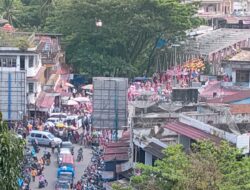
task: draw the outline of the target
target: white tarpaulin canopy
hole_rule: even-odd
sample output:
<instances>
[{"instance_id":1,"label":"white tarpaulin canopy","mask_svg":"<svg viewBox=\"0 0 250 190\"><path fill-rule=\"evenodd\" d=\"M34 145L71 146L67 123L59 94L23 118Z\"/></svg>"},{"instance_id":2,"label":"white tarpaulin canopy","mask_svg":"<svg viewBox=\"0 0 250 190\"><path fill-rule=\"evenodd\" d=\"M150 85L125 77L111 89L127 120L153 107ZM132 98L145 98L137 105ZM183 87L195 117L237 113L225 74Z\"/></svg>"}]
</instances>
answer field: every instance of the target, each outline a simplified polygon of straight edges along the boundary
<instances>
[{"instance_id":1,"label":"white tarpaulin canopy","mask_svg":"<svg viewBox=\"0 0 250 190\"><path fill-rule=\"evenodd\" d=\"M89 84L84 86L83 85L82 89L87 90L92 90L93 88L93 84Z\"/></svg>"},{"instance_id":2,"label":"white tarpaulin canopy","mask_svg":"<svg viewBox=\"0 0 250 190\"><path fill-rule=\"evenodd\" d=\"M63 104L63 105L72 106L78 105L78 102L74 100L68 100L68 101Z\"/></svg>"},{"instance_id":3,"label":"white tarpaulin canopy","mask_svg":"<svg viewBox=\"0 0 250 190\"><path fill-rule=\"evenodd\" d=\"M79 102L89 102L91 100L87 97L77 97L73 99L76 101Z\"/></svg>"},{"instance_id":4,"label":"white tarpaulin canopy","mask_svg":"<svg viewBox=\"0 0 250 190\"><path fill-rule=\"evenodd\" d=\"M65 86L72 87L74 87L74 85L70 83L66 82L68 83L65 83Z\"/></svg>"}]
</instances>

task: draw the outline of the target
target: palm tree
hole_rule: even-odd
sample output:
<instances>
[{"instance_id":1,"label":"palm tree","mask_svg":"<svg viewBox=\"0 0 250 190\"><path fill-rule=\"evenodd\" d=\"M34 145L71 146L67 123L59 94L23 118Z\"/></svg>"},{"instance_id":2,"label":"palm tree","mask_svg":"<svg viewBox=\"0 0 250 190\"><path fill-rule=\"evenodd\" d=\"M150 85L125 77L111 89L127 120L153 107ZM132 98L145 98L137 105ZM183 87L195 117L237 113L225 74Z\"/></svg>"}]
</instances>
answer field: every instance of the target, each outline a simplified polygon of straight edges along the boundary
<instances>
[{"instance_id":1,"label":"palm tree","mask_svg":"<svg viewBox=\"0 0 250 190\"><path fill-rule=\"evenodd\" d=\"M8 21L12 26L13 22L13 21L17 21L16 17L15 16L16 9L15 5L18 5L14 3L17 1L13 0L2 0L0 4L0 8L1 16L2 18L8 20Z\"/></svg>"}]
</instances>

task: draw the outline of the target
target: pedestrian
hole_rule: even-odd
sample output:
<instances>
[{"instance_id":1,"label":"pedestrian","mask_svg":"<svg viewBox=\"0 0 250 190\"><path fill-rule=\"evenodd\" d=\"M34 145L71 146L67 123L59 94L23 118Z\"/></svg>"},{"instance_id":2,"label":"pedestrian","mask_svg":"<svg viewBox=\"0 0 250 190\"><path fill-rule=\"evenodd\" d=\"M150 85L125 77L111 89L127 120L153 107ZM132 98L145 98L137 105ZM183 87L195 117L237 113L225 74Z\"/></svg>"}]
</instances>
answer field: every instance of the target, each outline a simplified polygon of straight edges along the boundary
<instances>
[{"instance_id":1,"label":"pedestrian","mask_svg":"<svg viewBox=\"0 0 250 190\"><path fill-rule=\"evenodd\" d=\"M52 141L51 144L51 148L53 155L54 153L55 147L56 145L54 141Z\"/></svg>"},{"instance_id":2,"label":"pedestrian","mask_svg":"<svg viewBox=\"0 0 250 190\"><path fill-rule=\"evenodd\" d=\"M33 183L34 181L35 183L35 178L37 174L37 172L35 168L32 168L31 173Z\"/></svg>"}]
</instances>

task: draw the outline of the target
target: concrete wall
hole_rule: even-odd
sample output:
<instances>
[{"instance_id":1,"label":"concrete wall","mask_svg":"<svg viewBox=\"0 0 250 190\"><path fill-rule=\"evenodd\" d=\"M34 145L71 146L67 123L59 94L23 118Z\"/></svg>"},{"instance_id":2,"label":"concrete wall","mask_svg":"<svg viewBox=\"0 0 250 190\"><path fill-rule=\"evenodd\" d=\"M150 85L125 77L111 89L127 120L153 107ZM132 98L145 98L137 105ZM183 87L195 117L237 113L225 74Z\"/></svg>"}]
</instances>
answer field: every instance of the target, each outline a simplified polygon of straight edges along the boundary
<instances>
[{"instance_id":1,"label":"concrete wall","mask_svg":"<svg viewBox=\"0 0 250 190\"><path fill-rule=\"evenodd\" d=\"M190 142L190 138L182 135L179 135L179 142L178 143L183 145L183 146L185 150L186 151L190 150L190 144L191 146Z\"/></svg>"},{"instance_id":2,"label":"concrete wall","mask_svg":"<svg viewBox=\"0 0 250 190\"><path fill-rule=\"evenodd\" d=\"M196 113L198 114L185 114L188 116L194 119L204 123L206 124L211 122L211 120L213 124L224 124L228 122L227 120L228 120L227 116L223 115L225 114L212 113L214 114L208 113L200 114ZM250 121L250 114L234 114L230 116L232 117L232 118L235 122L236 123L240 123L248 121ZM247 104L246 101L243 103ZM250 102L250 99L247 100Z\"/></svg>"}]
</instances>

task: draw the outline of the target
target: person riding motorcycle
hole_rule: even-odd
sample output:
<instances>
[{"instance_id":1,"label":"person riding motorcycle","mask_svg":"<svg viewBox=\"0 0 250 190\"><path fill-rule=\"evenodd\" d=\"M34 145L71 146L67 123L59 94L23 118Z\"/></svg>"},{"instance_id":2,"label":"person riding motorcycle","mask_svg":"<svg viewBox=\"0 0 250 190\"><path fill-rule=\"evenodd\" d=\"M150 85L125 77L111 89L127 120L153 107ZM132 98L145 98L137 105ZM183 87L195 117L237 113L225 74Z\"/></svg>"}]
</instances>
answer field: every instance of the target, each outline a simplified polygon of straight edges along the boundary
<instances>
[{"instance_id":1,"label":"person riding motorcycle","mask_svg":"<svg viewBox=\"0 0 250 190\"><path fill-rule=\"evenodd\" d=\"M78 151L77 161L81 161L83 157L83 149L81 147Z\"/></svg>"},{"instance_id":2,"label":"person riding motorcycle","mask_svg":"<svg viewBox=\"0 0 250 190\"><path fill-rule=\"evenodd\" d=\"M47 186L48 184L47 180L45 179L44 175L40 175L39 178L39 188L42 188Z\"/></svg>"}]
</instances>

